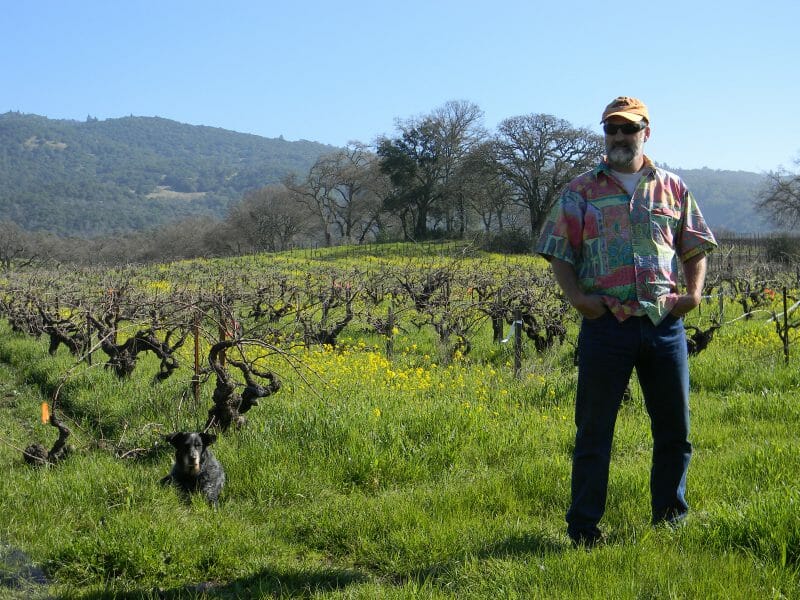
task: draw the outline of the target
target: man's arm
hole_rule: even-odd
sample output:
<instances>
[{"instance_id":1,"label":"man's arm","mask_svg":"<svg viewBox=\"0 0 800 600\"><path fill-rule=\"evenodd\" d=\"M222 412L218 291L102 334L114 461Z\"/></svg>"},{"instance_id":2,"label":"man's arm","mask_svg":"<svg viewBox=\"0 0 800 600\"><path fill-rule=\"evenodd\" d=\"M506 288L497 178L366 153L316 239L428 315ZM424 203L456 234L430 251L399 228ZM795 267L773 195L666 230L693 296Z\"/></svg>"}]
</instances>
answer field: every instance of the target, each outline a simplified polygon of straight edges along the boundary
<instances>
[{"instance_id":1,"label":"man's arm","mask_svg":"<svg viewBox=\"0 0 800 600\"><path fill-rule=\"evenodd\" d=\"M590 319L599 318L607 309L601 297L597 295L588 294L584 293L579 284L576 272L572 264L557 258L551 258L550 263L555 279L570 303L574 307L584 316Z\"/></svg>"},{"instance_id":2,"label":"man's arm","mask_svg":"<svg viewBox=\"0 0 800 600\"><path fill-rule=\"evenodd\" d=\"M707 258L705 253L702 252L683 263L683 270L686 283L687 293L679 296L677 301L671 312L675 315L680 317L686 314L701 304L702 292L705 280L707 267Z\"/></svg>"}]
</instances>

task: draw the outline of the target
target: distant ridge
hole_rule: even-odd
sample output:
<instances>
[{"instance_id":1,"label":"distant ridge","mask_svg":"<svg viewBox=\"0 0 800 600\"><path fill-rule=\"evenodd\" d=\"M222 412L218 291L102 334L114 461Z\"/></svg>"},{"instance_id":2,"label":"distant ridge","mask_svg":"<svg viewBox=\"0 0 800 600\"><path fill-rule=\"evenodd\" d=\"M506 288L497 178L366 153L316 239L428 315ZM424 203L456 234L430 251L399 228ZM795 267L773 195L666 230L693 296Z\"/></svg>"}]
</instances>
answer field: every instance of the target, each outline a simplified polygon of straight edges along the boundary
<instances>
[{"instance_id":1,"label":"distant ridge","mask_svg":"<svg viewBox=\"0 0 800 600\"><path fill-rule=\"evenodd\" d=\"M665 167L681 176L697 200L705 218L714 231L740 233L765 233L773 230L774 226L756 211L755 204L759 194L766 182L766 175L745 171L715 170L706 168L698 169L672 169Z\"/></svg>"},{"instance_id":2,"label":"distant ridge","mask_svg":"<svg viewBox=\"0 0 800 600\"><path fill-rule=\"evenodd\" d=\"M185 124L158 117L127 117L103 120L87 117L86 121L50 119L39 115L9 112L0 115L0 220L12 220L24 229L45 231L67 236L91 237L150 229L191 216L224 217L232 203L238 202L247 191L281 181L289 172L304 176L319 156L336 151L336 147L306 140L289 141L205 126ZM700 204L705 217L714 230L741 233L764 233L773 229L755 210L755 202L766 176L752 172L704 169L671 169L684 178Z\"/></svg>"},{"instance_id":3,"label":"distant ridge","mask_svg":"<svg viewBox=\"0 0 800 600\"><path fill-rule=\"evenodd\" d=\"M305 174L318 157L334 151L336 147L309 141L289 141L235 132L213 127L189 125L158 117L125 117L100 121L88 116L86 121L55 120L36 115L8 112L0 117L0 220L10 219L25 229L49 231L63 235L87 237L147 229L189 216L224 216L231 203L238 201L247 190L278 182L289 173Z\"/></svg>"}]
</instances>

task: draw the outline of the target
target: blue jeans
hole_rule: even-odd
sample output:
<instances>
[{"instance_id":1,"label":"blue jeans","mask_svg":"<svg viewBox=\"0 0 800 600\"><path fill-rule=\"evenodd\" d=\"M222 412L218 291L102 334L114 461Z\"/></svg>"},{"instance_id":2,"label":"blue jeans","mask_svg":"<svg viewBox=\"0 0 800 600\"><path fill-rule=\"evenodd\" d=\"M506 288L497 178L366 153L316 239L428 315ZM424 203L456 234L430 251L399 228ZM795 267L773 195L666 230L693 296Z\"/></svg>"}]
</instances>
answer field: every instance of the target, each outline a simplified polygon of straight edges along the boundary
<instances>
[{"instance_id":1,"label":"blue jeans","mask_svg":"<svg viewBox=\"0 0 800 600\"><path fill-rule=\"evenodd\" d=\"M578 383L575 418L577 428L572 470L572 503L567 513L568 533L572 539L580 541L596 539L600 534L597 526L605 510L612 439L618 410L633 369L637 372L651 424L653 451L650 478L652 522L676 522L683 518L689 509L685 499L686 476L692 450L689 438L689 381L687 347L682 319L669 315L656 327L648 317L631 317L620 323L609 311L599 319L583 319L578 342Z\"/></svg>"}]
</instances>

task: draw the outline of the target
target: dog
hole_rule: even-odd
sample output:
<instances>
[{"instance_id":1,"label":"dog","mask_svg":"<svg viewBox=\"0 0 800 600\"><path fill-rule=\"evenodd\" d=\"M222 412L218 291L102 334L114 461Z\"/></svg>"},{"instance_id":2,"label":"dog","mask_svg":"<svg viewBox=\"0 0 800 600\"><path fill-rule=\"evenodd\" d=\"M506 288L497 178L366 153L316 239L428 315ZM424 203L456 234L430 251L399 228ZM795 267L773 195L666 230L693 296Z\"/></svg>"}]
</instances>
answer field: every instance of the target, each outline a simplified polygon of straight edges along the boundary
<instances>
[{"instance_id":1,"label":"dog","mask_svg":"<svg viewBox=\"0 0 800 600\"><path fill-rule=\"evenodd\" d=\"M214 509L218 506L218 499L225 482L225 471L208 447L217 440L216 434L192 432L177 432L166 436L166 440L175 447L175 461L169 474L161 479L160 483L164 485L175 484L188 503L190 493L202 493Z\"/></svg>"}]
</instances>

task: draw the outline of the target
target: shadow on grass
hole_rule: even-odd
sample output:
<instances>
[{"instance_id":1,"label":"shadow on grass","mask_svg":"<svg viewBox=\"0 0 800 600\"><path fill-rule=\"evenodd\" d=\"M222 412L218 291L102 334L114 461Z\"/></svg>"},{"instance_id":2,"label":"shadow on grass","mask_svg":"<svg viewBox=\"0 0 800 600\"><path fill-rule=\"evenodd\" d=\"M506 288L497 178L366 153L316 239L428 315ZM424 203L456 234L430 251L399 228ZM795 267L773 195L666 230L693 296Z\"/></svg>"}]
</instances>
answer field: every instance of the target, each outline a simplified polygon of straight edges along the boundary
<instances>
[{"instance_id":1,"label":"shadow on grass","mask_svg":"<svg viewBox=\"0 0 800 600\"><path fill-rule=\"evenodd\" d=\"M334 569L295 571L267 569L249 576L238 579L226 584L218 584L210 582L170 589L147 589L125 592L114 592L110 590L94 592L79 596L83 600L106 600L110 597L120 600L140 600L148 598L170 600L197 598L220 598L224 599L273 597L292 598L309 598L320 593L341 590L349 586L365 583L371 579L366 574L358 571L342 569Z\"/></svg>"},{"instance_id":2,"label":"shadow on grass","mask_svg":"<svg viewBox=\"0 0 800 600\"><path fill-rule=\"evenodd\" d=\"M422 585L429 584L435 584L438 579L442 578L452 570L460 565L470 556L482 560L493 558L499 559L513 557L540 556L547 554L560 554L570 549L571 545L554 540L543 533L531 533L522 535L511 536L488 545L472 555L463 555L440 563L434 564L405 575L399 574L394 577L390 578L396 585L403 585L410 581L414 581Z\"/></svg>"},{"instance_id":3,"label":"shadow on grass","mask_svg":"<svg viewBox=\"0 0 800 600\"><path fill-rule=\"evenodd\" d=\"M275 569L268 569L223 585L210 582L170 589L144 589L126 592L100 591L78 596L81 600L104 600L110 597L120 600L162 599L171 600L194 598L222 599L272 597L295 598L310 598L321 593L343 590L348 587L374 581L374 576L362 571L343 569L302 570L298 571ZM490 544L473 555L478 559L533 556L565 552L570 546L554 540L541 533L532 533L507 538ZM423 585L437 585L437 581L468 558L466 555L402 574L388 575L386 581L399 586L414 582Z\"/></svg>"},{"instance_id":4,"label":"shadow on grass","mask_svg":"<svg viewBox=\"0 0 800 600\"><path fill-rule=\"evenodd\" d=\"M529 533L529 534L513 536L491 544L478 553L477 557L483 559L513 557L532 555L540 556L545 554L560 553L570 549L569 544L556 541L541 533Z\"/></svg>"}]
</instances>

